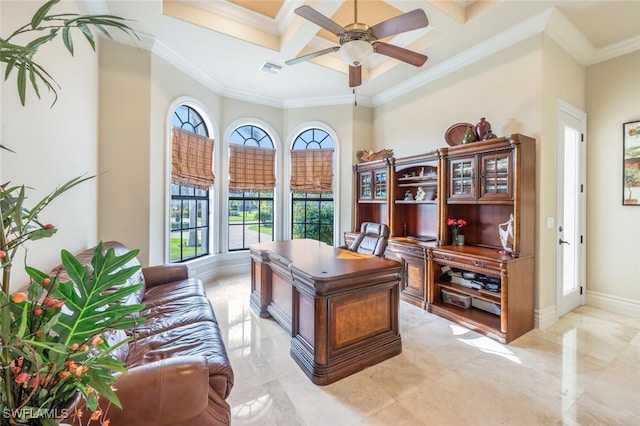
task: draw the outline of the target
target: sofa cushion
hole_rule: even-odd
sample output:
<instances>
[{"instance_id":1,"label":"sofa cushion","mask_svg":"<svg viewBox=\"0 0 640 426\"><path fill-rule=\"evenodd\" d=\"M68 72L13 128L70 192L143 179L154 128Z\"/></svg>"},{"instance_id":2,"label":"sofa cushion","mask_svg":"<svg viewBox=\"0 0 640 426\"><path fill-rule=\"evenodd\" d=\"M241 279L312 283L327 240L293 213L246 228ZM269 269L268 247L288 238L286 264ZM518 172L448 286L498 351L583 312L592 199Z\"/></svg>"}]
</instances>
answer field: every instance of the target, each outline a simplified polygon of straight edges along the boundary
<instances>
[{"instance_id":1,"label":"sofa cushion","mask_svg":"<svg viewBox=\"0 0 640 426\"><path fill-rule=\"evenodd\" d=\"M126 362L128 369L155 361L168 358L195 355L203 356L207 358L210 378L210 386L225 399L232 388L234 378L233 373L219 327L214 321L201 321L165 330L159 333L142 338L138 338L130 343L129 354Z\"/></svg>"},{"instance_id":2,"label":"sofa cushion","mask_svg":"<svg viewBox=\"0 0 640 426\"><path fill-rule=\"evenodd\" d=\"M171 300L143 310L139 313L146 321L135 328L134 334L138 339L162 332L169 329L203 321L217 322L209 300L201 296L190 296L179 299Z\"/></svg>"},{"instance_id":3,"label":"sofa cushion","mask_svg":"<svg viewBox=\"0 0 640 426\"><path fill-rule=\"evenodd\" d=\"M107 330L103 335L104 338L111 348L118 343L125 340L129 338L125 330ZM128 356L129 352L129 348L128 343L124 343L110 353L114 356L113 357L120 361L125 362Z\"/></svg>"},{"instance_id":4,"label":"sofa cushion","mask_svg":"<svg viewBox=\"0 0 640 426\"><path fill-rule=\"evenodd\" d=\"M171 301L178 300L191 296L207 297L201 281L193 278L188 279L172 282L152 287L147 288L142 301L148 309L161 305Z\"/></svg>"}]
</instances>

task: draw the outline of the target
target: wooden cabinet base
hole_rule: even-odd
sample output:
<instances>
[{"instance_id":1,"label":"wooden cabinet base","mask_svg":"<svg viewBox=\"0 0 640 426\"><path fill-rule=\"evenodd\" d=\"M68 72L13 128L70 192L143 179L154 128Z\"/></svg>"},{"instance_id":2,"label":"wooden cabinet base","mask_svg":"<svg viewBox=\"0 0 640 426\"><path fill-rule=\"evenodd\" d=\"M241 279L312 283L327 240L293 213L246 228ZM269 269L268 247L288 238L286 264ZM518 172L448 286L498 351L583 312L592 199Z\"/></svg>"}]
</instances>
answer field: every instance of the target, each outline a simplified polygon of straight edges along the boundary
<instances>
[{"instance_id":1,"label":"wooden cabinet base","mask_svg":"<svg viewBox=\"0 0 640 426\"><path fill-rule=\"evenodd\" d=\"M466 309L442 303L443 304L432 304L428 306L428 311L478 332L494 339L502 343L508 344L507 335L500 332L500 317L474 308Z\"/></svg>"}]
</instances>

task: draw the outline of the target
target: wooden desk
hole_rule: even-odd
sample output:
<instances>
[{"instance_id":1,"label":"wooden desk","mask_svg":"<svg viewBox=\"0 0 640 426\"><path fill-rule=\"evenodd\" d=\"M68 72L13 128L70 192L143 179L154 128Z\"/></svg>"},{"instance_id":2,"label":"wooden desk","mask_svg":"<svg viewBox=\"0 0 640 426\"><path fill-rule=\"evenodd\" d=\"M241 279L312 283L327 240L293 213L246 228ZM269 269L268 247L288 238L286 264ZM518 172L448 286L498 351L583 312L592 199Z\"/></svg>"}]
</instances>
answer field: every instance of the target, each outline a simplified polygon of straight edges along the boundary
<instances>
[{"instance_id":1,"label":"wooden desk","mask_svg":"<svg viewBox=\"0 0 640 426\"><path fill-rule=\"evenodd\" d=\"M308 239L253 244L250 248L252 263L252 290L250 298L251 307L261 318L271 317L291 333L290 354L314 384L326 385L400 353L401 347L398 318L401 265L397 262L352 252Z\"/></svg>"}]
</instances>

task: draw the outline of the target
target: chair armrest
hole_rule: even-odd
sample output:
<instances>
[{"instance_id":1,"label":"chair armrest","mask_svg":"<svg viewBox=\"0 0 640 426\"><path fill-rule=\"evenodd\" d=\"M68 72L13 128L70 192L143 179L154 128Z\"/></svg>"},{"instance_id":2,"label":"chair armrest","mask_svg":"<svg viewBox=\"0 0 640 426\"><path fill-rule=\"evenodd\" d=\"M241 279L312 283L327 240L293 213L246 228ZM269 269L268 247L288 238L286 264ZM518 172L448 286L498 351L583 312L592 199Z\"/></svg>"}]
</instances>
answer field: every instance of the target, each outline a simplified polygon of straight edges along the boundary
<instances>
[{"instance_id":1,"label":"chair armrest","mask_svg":"<svg viewBox=\"0 0 640 426\"><path fill-rule=\"evenodd\" d=\"M143 268L142 270L145 280L146 286L151 287L171 282L183 280L189 278L189 272L186 265L174 265L166 264L164 265L157 265Z\"/></svg>"},{"instance_id":2,"label":"chair armrest","mask_svg":"<svg viewBox=\"0 0 640 426\"><path fill-rule=\"evenodd\" d=\"M181 423L197 417L207 410L211 391L209 385L209 372L206 359L201 356L186 356L182 357L164 359L130 369L128 374L120 375L115 383L116 393L122 405L122 410L115 406L111 406L108 415L114 425L124 424L157 426ZM102 401L101 406L106 405Z\"/></svg>"}]
</instances>

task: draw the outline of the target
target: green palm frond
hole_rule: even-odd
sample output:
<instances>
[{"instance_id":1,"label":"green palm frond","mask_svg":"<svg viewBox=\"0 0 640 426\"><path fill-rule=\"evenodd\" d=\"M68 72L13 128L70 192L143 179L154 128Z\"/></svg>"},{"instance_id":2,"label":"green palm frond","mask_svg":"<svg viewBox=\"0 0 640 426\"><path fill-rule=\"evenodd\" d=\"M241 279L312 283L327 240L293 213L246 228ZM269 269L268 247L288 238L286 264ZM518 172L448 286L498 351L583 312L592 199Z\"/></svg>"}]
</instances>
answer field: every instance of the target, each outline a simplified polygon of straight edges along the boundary
<instances>
[{"instance_id":1,"label":"green palm frond","mask_svg":"<svg viewBox=\"0 0 640 426\"><path fill-rule=\"evenodd\" d=\"M49 0L36 11L29 23L22 26L5 39L0 37L0 61L7 64L4 78L6 81L15 69L17 73L16 79L19 97L22 105L26 104L26 93L28 85L32 87L37 97L41 97L39 84L43 84L54 96L52 107L57 100L57 91L60 87L51 75L41 65L34 61L33 57L42 45L51 41L60 35L66 48L73 57L74 53L73 29L79 30L94 51L95 49L95 36L92 31L92 27L96 29L106 37L112 38L107 28L120 30L137 39L135 32L126 24L124 19L117 16L107 15L51 14L51 10L60 0ZM29 33L43 34L24 45L13 43L12 39L19 35Z\"/></svg>"}]
</instances>

